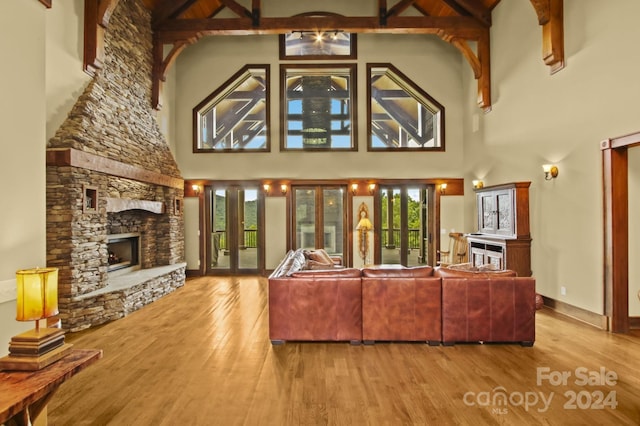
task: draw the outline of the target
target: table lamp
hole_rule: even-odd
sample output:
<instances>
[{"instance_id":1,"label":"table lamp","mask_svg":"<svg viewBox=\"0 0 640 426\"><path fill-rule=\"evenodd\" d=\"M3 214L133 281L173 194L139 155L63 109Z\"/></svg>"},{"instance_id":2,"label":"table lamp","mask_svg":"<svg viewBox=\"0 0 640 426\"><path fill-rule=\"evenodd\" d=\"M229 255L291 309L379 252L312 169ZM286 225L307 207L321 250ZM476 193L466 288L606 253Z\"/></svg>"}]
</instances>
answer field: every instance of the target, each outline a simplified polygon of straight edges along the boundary
<instances>
[{"instance_id":1,"label":"table lamp","mask_svg":"<svg viewBox=\"0 0 640 426\"><path fill-rule=\"evenodd\" d=\"M35 328L11 338L9 345L9 355L0 359L0 370L39 370L67 355L72 345L64 343L64 331L59 328L40 328L39 321L54 316L58 314L58 268L36 268L16 271L17 296L16 301L17 310L16 321L35 321Z\"/></svg>"}]
</instances>

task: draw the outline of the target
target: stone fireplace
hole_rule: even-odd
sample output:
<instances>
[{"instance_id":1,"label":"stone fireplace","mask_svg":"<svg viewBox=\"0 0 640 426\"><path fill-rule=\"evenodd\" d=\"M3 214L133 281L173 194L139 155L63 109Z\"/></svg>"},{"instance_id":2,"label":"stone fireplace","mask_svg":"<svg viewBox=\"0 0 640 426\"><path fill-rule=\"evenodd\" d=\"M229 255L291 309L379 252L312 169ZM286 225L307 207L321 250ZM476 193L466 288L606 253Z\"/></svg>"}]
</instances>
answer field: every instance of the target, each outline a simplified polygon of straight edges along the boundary
<instances>
[{"instance_id":1,"label":"stone fireplace","mask_svg":"<svg viewBox=\"0 0 640 426\"><path fill-rule=\"evenodd\" d=\"M47 145L47 266L59 267L59 304L62 327L70 331L76 331L122 317L183 285L185 278L183 217L180 207L184 193L184 183L169 147L159 128L151 103L152 35L149 13L139 0L121 0L115 8L104 36L104 57L102 65L72 108L67 118ZM122 240L129 240L125 249Z\"/></svg>"}]
</instances>

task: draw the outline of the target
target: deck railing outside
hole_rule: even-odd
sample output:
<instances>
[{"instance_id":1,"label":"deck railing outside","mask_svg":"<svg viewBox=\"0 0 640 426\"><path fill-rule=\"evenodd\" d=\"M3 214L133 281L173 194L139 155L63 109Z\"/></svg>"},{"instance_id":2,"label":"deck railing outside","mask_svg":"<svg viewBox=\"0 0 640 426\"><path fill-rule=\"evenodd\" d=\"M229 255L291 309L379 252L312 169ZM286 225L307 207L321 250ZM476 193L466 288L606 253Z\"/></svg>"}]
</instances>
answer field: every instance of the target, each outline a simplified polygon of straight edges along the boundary
<instances>
[{"instance_id":1,"label":"deck railing outside","mask_svg":"<svg viewBox=\"0 0 640 426\"><path fill-rule=\"evenodd\" d=\"M388 239L388 229L383 227L381 234L382 247L387 247L391 245L398 246L400 243L400 228L393 228L393 237L391 243ZM251 248L257 248L257 230L253 229L244 229L244 247ZM409 249L419 249L421 246L420 229L408 229ZM219 249L227 249L227 244L226 231L215 231L219 236Z\"/></svg>"},{"instance_id":2,"label":"deck railing outside","mask_svg":"<svg viewBox=\"0 0 640 426\"><path fill-rule=\"evenodd\" d=\"M394 246L400 246L400 228L395 228L392 230L393 234L392 240L393 241L389 242L389 237L388 228L383 228L381 234L381 242L383 247ZM408 239L409 249L419 249L421 246L420 229L408 229Z\"/></svg>"},{"instance_id":3,"label":"deck railing outside","mask_svg":"<svg viewBox=\"0 0 640 426\"><path fill-rule=\"evenodd\" d=\"M249 248L257 248L257 229L245 229L243 233L244 235L244 241L240 245ZM217 231L214 233L218 235L219 246L218 248L222 250L226 250L228 248L227 243L227 238L226 231Z\"/></svg>"}]
</instances>

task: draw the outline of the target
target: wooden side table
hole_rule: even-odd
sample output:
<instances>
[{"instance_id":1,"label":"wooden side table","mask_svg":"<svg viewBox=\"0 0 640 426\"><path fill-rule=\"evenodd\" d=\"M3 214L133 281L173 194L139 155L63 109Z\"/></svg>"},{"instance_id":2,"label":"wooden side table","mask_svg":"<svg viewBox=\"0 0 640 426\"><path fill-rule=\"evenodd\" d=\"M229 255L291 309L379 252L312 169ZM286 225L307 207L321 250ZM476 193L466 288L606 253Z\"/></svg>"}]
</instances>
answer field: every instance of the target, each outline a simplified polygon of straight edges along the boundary
<instances>
[{"instance_id":1,"label":"wooden side table","mask_svg":"<svg viewBox=\"0 0 640 426\"><path fill-rule=\"evenodd\" d=\"M0 371L0 424L13 425L30 425L40 413L50 400L60 385L73 376L99 360L102 356L102 350L92 349L72 349L68 355L56 362L40 370L34 371Z\"/></svg>"}]
</instances>

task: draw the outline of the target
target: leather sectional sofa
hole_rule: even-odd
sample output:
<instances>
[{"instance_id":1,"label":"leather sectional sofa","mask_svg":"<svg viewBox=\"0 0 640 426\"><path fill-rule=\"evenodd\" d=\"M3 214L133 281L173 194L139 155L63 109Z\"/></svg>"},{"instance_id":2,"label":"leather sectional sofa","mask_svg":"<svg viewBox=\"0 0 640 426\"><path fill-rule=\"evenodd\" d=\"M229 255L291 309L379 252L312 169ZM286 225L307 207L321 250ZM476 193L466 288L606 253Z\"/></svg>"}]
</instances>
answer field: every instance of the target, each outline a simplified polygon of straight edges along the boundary
<instances>
[{"instance_id":1,"label":"leather sectional sofa","mask_svg":"<svg viewBox=\"0 0 640 426\"><path fill-rule=\"evenodd\" d=\"M411 268L394 265L383 265L361 269L345 268L336 264L336 259L326 260L324 266L309 258L314 254L303 250L290 251L269 277L269 338L274 345L289 341L344 341L369 344L379 341L427 342L431 345L451 345L457 342L516 342L529 347L535 342L535 314L536 308L535 279L530 277L516 277L514 271L479 271L474 268L420 266Z\"/></svg>"}]
</instances>

